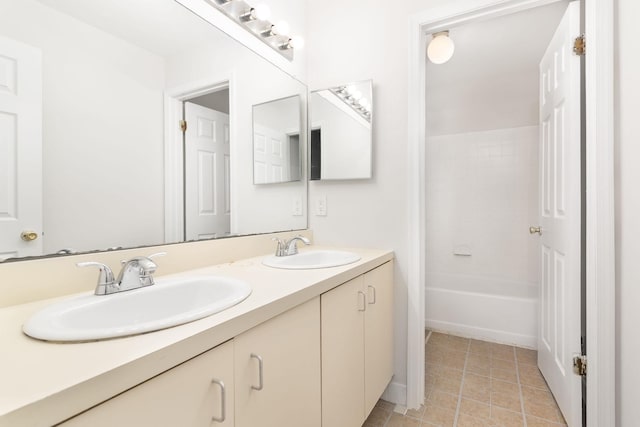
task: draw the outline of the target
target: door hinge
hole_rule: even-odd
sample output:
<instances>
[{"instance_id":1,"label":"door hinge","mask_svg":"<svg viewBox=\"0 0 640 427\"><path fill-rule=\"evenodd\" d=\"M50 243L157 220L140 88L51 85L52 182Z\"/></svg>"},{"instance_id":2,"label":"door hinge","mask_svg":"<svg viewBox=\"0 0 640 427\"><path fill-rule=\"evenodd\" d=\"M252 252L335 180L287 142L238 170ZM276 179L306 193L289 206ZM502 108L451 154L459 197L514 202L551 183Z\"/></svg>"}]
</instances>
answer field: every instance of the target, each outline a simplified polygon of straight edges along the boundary
<instances>
[{"instance_id":1,"label":"door hinge","mask_svg":"<svg viewBox=\"0 0 640 427\"><path fill-rule=\"evenodd\" d=\"M573 369L575 374L581 376L586 376L587 372L587 360L586 355L578 355L573 357Z\"/></svg>"},{"instance_id":2,"label":"door hinge","mask_svg":"<svg viewBox=\"0 0 640 427\"><path fill-rule=\"evenodd\" d=\"M576 55L581 56L585 55L586 47L585 36L583 35L579 35L574 41L574 45L573 50Z\"/></svg>"},{"instance_id":3,"label":"door hinge","mask_svg":"<svg viewBox=\"0 0 640 427\"><path fill-rule=\"evenodd\" d=\"M180 126L180 128L183 133L186 132L187 128L187 121L185 120L180 120L179 124Z\"/></svg>"}]
</instances>

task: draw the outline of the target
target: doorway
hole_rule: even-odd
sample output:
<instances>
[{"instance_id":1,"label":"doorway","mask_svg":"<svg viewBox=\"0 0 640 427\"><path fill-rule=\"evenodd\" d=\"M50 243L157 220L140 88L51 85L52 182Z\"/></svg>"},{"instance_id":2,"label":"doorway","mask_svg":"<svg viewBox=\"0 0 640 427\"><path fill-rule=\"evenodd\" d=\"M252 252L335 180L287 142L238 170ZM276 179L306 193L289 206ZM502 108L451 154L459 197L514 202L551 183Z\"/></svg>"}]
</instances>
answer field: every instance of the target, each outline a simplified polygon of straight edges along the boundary
<instances>
[{"instance_id":1,"label":"doorway","mask_svg":"<svg viewBox=\"0 0 640 427\"><path fill-rule=\"evenodd\" d=\"M228 236L233 232L234 222L233 196L234 168L233 162L235 146L232 142L235 134L234 123L234 76L221 76L210 81L196 82L169 90L165 94L165 154L165 243L171 243Z\"/></svg>"},{"instance_id":2,"label":"doorway","mask_svg":"<svg viewBox=\"0 0 640 427\"><path fill-rule=\"evenodd\" d=\"M585 0L585 36L589 41L590 48L586 57L586 156L586 259L587 337L591 348L587 391L589 402L587 415L592 425L615 425L615 276L613 195L614 172L613 101L614 2L610 0L595 1ZM425 53L427 41L426 34L464 23L507 14L550 3L544 0L495 2L488 0L468 1L434 6L413 15L409 22L409 143L408 157L409 211L408 234L416 237L409 240L408 297L407 407L418 407L424 396L424 326L425 240L425 175L425 154L423 141L425 137Z\"/></svg>"},{"instance_id":3,"label":"doorway","mask_svg":"<svg viewBox=\"0 0 640 427\"><path fill-rule=\"evenodd\" d=\"M426 72L426 317L427 327L450 333L538 350L538 364L570 426L581 425L579 377L572 374L572 355L580 352L580 309L579 302L581 253L580 156L580 58L572 53L572 37L580 33L578 3L555 2L547 5L448 28L457 45L453 58L443 66L427 63ZM529 414L528 402L523 400L522 407Z\"/></svg>"},{"instance_id":4,"label":"doorway","mask_svg":"<svg viewBox=\"0 0 640 427\"><path fill-rule=\"evenodd\" d=\"M230 235L230 217L231 213L230 200L230 139L229 116L229 91L227 87L210 93L183 101L183 116L184 130L183 134L184 160L183 174L184 186L184 240L189 241L224 237Z\"/></svg>"}]
</instances>

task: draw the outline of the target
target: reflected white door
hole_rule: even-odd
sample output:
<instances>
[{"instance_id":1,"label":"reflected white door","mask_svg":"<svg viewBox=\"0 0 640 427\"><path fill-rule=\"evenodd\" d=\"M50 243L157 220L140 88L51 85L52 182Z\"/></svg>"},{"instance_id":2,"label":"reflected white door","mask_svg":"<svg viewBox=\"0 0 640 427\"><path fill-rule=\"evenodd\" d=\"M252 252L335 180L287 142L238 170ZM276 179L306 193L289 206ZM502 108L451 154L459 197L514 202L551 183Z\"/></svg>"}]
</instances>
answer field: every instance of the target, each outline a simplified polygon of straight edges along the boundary
<instances>
[{"instance_id":1,"label":"reflected white door","mask_svg":"<svg viewBox=\"0 0 640 427\"><path fill-rule=\"evenodd\" d=\"M39 49L0 36L0 260L17 256L33 256L42 254L42 72L42 55ZM26 241L20 237L23 232L32 232L31 236L37 236L36 240Z\"/></svg>"},{"instance_id":2,"label":"reflected white door","mask_svg":"<svg viewBox=\"0 0 640 427\"><path fill-rule=\"evenodd\" d=\"M538 347L538 364L569 426L581 426L581 378L572 372L572 357L580 352L580 293L581 227L580 176L580 58L573 53L573 42L579 33L579 2L571 2L540 64L540 132L541 136L540 173L540 211L542 232L541 241L541 304L540 331Z\"/></svg>"},{"instance_id":3,"label":"reflected white door","mask_svg":"<svg viewBox=\"0 0 640 427\"><path fill-rule=\"evenodd\" d=\"M289 157L289 145L286 134L266 127L258 124L254 124L254 183L258 184L284 182L290 180Z\"/></svg>"},{"instance_id":4,"label":"reflected white door","mask_svg":"<svg viewBox=\"0 0 640 427\"><path fill-rule=\"evenodd\" d=\"M195 240L220 237L230 234L230 166L229 115L188 102L185 102L185 119L187 123L187 129L185 133L185 224L186 240Z\"/></svg>"}]
</instances>

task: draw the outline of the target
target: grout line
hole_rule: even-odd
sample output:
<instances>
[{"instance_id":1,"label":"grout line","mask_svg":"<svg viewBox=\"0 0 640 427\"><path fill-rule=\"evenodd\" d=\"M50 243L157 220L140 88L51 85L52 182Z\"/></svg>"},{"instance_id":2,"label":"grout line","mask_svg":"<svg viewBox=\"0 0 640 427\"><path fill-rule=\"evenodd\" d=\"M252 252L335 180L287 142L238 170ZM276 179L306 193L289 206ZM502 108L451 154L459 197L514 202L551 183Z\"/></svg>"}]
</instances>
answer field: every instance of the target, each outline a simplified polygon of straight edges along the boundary
<instances>
[{"instance_id":1,"label":"grout line","mask_svg":"<svg viewBox=\"0 0 640 427\"><path fill-rule=\"evenodd\" d=\"M471 340L469 339L466 352L465 359L465 363L464 363L461 383L458 396L458 400L453 424L453 427L457 426L459 415L461 405L462 395L466 373L466 369L469 355Z\"/></svg>"},{"instance_id":2,"label":"grout line","mask_svg":"<svg viewBox=\"0 0 640 427\"><path fill-rule=\"evenodd\" d=\"M527 427L527 419L525 411L524 403L524 399L522 391L522 385L520 379L519 369L519 365L517 355L516 347L514 346L513 348L514 352L516 372L516 375L519 392L519 395L521 403L521 409L523 420L523 427Z\"/></svg>"}]
</instances>

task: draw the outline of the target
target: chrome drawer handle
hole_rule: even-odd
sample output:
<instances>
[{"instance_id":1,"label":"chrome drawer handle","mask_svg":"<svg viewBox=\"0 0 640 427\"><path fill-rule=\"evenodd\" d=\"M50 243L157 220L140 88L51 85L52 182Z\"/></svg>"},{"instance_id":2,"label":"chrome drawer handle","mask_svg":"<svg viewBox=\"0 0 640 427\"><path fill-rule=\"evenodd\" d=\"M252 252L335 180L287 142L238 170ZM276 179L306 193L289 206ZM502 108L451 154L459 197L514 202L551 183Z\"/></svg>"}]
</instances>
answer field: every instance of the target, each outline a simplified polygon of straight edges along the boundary
<instances>
[{"instance_id":1,"label":"chrome drawer handle","mask_svg":"<svg viewBox=\"0 0 640 427\"><path fill-rule=\"evenodd\" d=\"M212 381L213 384L217 384L221 390L221 401L220 418L213 416L211 420L219 423L223 423L226 419L226 388L224 383L222 380L214 379Z\"/></svg>"},{"instance_id":2,"label":"chrome drawer handle","mask_svg":"<svg viewBox=\"0 0 640 427\"><path fill-rule=\"evenodd\" d=\"M360 305L360 300L362 303L362 307L361 309L359 305L358 311L364 312L365 310L366 312L366 296L364 292L360 291L358 291L359 300L358 304ZM361 296L362 298L359 297Z\"/></svg>"},{"instance_id":3,"label":"chrome drawer handle","mask_svg":"<svg viewBox=\"0 0 640 427\"><path fill-rule=\"evenodd\" d=\"M257 386L252 385L251 388L258 391L262 390L264 385L263 374L263 358L260 356L256 354L253 353L249 356L258 360L259 368L259 385Z\"/></svg>"},{"instance_id":4,"label":"chrome drawer handle","mask_svg":"<svg viewBox=\"0 0 640 427\"><path fill-rule=\"evenodd\" d=\"M377 298L376 293L376 289L374 286L368 285L368 289L374 291L372 292L373 298L373 300L369 299L368 303L371 304L376 304Z\"/></svg>"}]
</instances>

